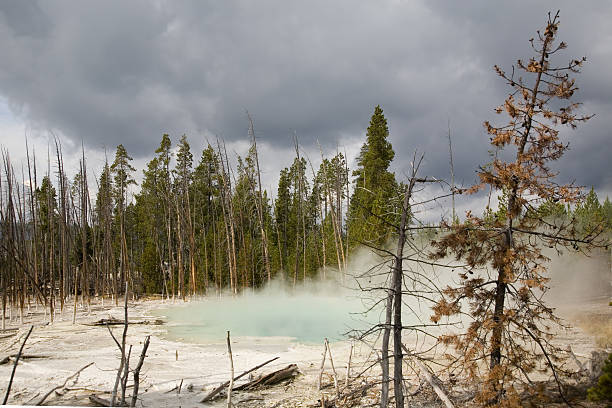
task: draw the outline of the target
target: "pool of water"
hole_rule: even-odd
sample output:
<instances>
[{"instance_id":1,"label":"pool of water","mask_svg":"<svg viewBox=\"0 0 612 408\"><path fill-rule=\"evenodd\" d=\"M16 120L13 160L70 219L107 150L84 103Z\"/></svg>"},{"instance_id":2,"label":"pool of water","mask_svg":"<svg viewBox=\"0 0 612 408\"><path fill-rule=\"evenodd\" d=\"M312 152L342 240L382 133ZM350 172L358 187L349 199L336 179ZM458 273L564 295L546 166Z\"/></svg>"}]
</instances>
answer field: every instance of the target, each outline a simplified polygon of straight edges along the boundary
<instances>
[{"instance_id":1,"label":"pool of water","mask_svg":"<svg viewBox=\"0 0 612 408\"><path fill-rule=\"evenodd\" d=\"M305 343L321 343L326 336L332 342L346 339L345 334L352 329L362 329L378 319L379 313L371 312L367 317L357 313L365 309L360 299L352 292L338 289L317 287L309 290L292 291L288 290L269 290L232 297L213 298L160 309L155 312L158 316L164 316L167 321L168 338L192 342L213 342L225 339L227 329L231 332L232 337L274 338Z\"/></svg>"}]
</instances>

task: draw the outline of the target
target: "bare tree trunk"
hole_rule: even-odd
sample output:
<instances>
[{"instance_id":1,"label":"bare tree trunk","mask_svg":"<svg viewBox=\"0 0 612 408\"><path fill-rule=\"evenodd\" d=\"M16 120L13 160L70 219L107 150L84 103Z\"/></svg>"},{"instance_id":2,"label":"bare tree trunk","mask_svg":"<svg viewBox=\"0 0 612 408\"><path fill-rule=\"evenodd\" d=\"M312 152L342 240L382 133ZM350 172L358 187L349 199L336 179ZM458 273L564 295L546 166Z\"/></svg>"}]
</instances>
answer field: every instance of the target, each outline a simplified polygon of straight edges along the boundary
<instances>
[{"instance_id":1,"label":"bare tree trunk","mask_svg":"<svg viewBox=\"0 0 612 408\"><path fill-rule=\"evenodd\" d=\"M170 287L172 294L172 298L174 301L175 293L174 266L174 259L172 249L173 248L171 232L171 216L170 214L171 210L168 199L166 202L167 207L166 208L167 213L165 218L166 222L167 243L168 255L168 263L169 271Z\"/></svg>"},{"instance_id":2,"label":"bare tree trunk","mask_svg":"<svg viewBox=\"0 0 612 408\"><path fill-rule=\"evenodd\" d=\"M402 342L402 318L401 314L402 306L403 254L406 238L406 229L409 221L410 201L413 188L415 184L414 172L404 197L399 230L399 236L395 258L392 285L393 285L394 321L393 327L394 335L394 387L395 403L397 408L404 408L403 382L403 376L402 369L403 365Z\"/></svg>"},{"instance_id":3,"label":"bare tree trunk","mask_svg":"<svg viewBox=\"0 0 612 408\"><path fill-rule=\"evenodd\" d=\"M35 326L31 326L26 336L25 337L23 342L15 359L15 360L7 388L4 399L3 400L2 405L6 405L10 392L15 373L18 363L24 347L34 327Z\"/></svg>"},{"instance_id":4,"label":"bare tree trunk","mask_svg":"<svg viewBox=\"0 0 612 408\"><path fill-rule=\"evenodd\" d=\"M137 400L139 388L139 378L141 369L143 365L146 354L150 341L150 336L147 336L145 339L139 362L134 370L133 375L134 381L134 385L132 397L130 407L135 407Z\"/></svg>"},{"instance_id":5,"label":"bare tree trunk","mask_svg":"<svg viewBox=\"0 0 612 408\"><path fill-rule=\"evenodd\" d=\"M60 195L59 193L60 215L60 248L61 258L60 281L60 311L63 312L64 307L66 278L68 266L67 261L66 223L67 218L66 197L66 186L63 165L63 159L59 142L55 140L58 171L58 176Z\"/></svg>"},{"instance_id":6,"label":"bare tree trunk","mask_svg":"<svg viewBox=\"0 0 612 408\"><path fill-rule=\"evenodd\" d=\"M392 316L393 298L393 292L392 287L394 279L392 280L387 291L387 296L385 310L385 323L383 331L381 358L381 364L382 378L381 391L380 408L387 408L388 404L389 382L389 341Z\"/></svg>"},{"instance_id":7,"label":"bare tree trunk","mask_svg":"<svg viewBox=\"0 0 612 408\"><path fill-rule=\"evenodd\" d=\"M233 294L238 294L237 276L236 253L233 207L232 200L232 193L230 175L229 163L224 144L224 150L222 153L220 142L218 145L221 165L222 185L222 206L224 214L227 239L228 261L229 265L230 287ZM227 173L226 170L226 164L227 166Z\"/></svg>"},{"instance_id":8,"label":"bare tree trunk","mask_svg":"<svg viewBox=\"0 0 612 408\"><path fill-rule=\"evenodd\" d=\"M281 240L280 229L279 231L278 223L275 223L275 227L276 231L278 246L279 256L279 260L281 273L281 277L284 279L283 257L283 243ZM274 201L272 204L274 208Z\"/></svg>"},{"instance_id":9,"label":"bare tree trunk","mask_svg":"<svg viewBox=\"0 0 612 408\"><path fill-rule=\"evenodd\" d=\"M491 353L490 368L492 369L501 363L501 346L503 331L503 325L502 318L504 311L505 296L506 292L505 273L505 265L502 265L498 270L498 274L496 284L495 300L493 317L494 325L491 337ZM505 237L504 242L509 251L511 247L511 231L509 228L505 233Z\"/></svg>"},{"instance_id":10,"label":"bare tree trunk","mask_svg":"<svg viewBox=\"0 0 612 408\"><path fill-rule=\"evenodd\" d=\"M348 214L350 207L350 181L348 165L348 159L346 153L346 149L345 151L344 157L345 159L346 183L346 209ZM345 270L348 264L349 248L349 227L348 229L349 224L347 221L345 224L346 233L345 242L346 247L345 250Z\"/></svg>"},{"instance_id":11,"label":"bare tree trunk","mask_svg":"<svg viewBox=\"0 0 612 408\"><path fill-rule=\"evenodd\" d=\"M195 242L195 235L191 212L191 208L189 194L187 191L187 210L189 241L189 245L190 249L189 253L190 271L191 296L195 296L197 288L195 259L198 253L198 249Z\"/></svg>"},{"instance_id":12,"label":"bare tree trunk","mask_svg":"<svg viewBox=\"0 0 612 408\"><path fill-rule=\"evenodd\" d=\"M267 277L268 285L271 281L271 272L268 247L268 243L263 216L263 204L261 182L261 175L258 157L258 153L253 122L251 115L247 112L247 114L249 121L249 132L252 138L252 143L254 152L255 160L258 182L256 206L257 211L261 237L262 237L262 249L264 261L264 266Z\"/></svg>"},{"instance_id":13,"label":"bare tree trunk","mask_svg":"<svg viewBox=\"0 0 612 408\"><path fill-rule=\"evenodd\" d=\"M179 208L178 198L177 196L175 201L176 207L177 234L178 245L177 252L178 281L179 296L185 301L185 296L184 281L185 279L184 275L183 254L183 237L181 225L182 221L180 217L181 212Z\"/></svg>"},{"instance_id":14,"label":"bare tree trunk","mask_svg":"<svg viewBox=\"0 0 612 408\"><path fill-rule=\"evenodd\" d=\"M391 281L387 292L386 309L386 319L383 333L382 354L382 373L381 408L387 407L388 401L389 371L389 342L391 327L391 319L393 314L394 362L394 389L396 408L404 407L403 383L402 365L403 357L401 346L402 324L402 319L401 315L402 303L403 254L406 238L406 229L409 221L410 211L410 202L412 191L416 182L425 180L416 179L416 174L421 161L413 160L412 176L405 192L403 201L397 248L394 258L394 263Z\"/></svg>"},{"instance_id":15,"label":"bare tree trunk","mask_svg":"<svg viewBox=\"0 0 612 408\"><path fill-rule=\"evenodd\" d=\"M231 332L227 331L227 345L230 363L231 374L227 392L227 407L230 408L233 406L231 400L231 392L233 387L234 379L234 368L232 352L231 347L230 337L230 333Z\"/></svg>"}]
</instances>

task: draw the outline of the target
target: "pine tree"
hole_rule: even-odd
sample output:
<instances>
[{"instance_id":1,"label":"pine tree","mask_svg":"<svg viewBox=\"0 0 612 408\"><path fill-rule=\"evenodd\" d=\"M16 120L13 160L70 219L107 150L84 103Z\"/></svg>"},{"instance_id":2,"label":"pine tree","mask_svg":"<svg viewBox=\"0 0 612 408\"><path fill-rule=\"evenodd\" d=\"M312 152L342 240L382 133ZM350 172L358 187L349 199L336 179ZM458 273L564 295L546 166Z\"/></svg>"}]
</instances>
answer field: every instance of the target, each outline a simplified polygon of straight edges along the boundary
<instances>
[{"instance_id":1,"label":"pine tree","mask_svg":"<svg viewBox=\"0 0 612 408\"><path fill-rule=\"evenodd\" d=\"M217 172L219 165L217 156L212 146L208 145L203 151L200 160L193 173L192 194L194 202L198 202L199 206L194 206L194 226L200 257L200 264L204 265L203 270L204 288L208 287L210 277L214 280L216 289L220 292L221 279L218 257L218 250L220 246L217 242L218 233L216 224L219 217L219 209L218 205L219 195L219 176Z\"/></svg>"},{"instance_id":2,"label":"pine tree","mask_svg":"<svg viewBox=\"0 0 612 408\"><path fill-rule=\"evenodd\" d=\"M605 224L604 224L608 234L612 233L612 203L609 198L610 197L606 197L602 206L602 213L604 221Z\"/></svg>"},{"instance_id":3,"label":"pine tree","mask_svg":"<svg viewBox=\"0 0 612 408\"><path fill-rule=\"evenodd\" d=\"M114 161L111 166L110 169L114 176L114 189L115 215L119 230L119 253L120 275L122 283L127 282L132 278L129 275L129 265L128 252L125 227L125 215L127 204L127 193L129 185L136 184L131 174L136 169L129 163L133 160L128 154L124 147L121 143L117 148Z\"/></svg>"},{"instance_id":4,"label":"pine tree","mask_svg":"<svg viewBox=\"0 0 612 408\"><path fill-rule=\"evenodd\" d=\"M143 172L143 179L140 192L136 196L136 205L137 229L143 249L138 263L142 269L144 291L148 293L158 293L164 290L164 279L161 260L163 256L162 251L166 234L163 227L165 222L163 193L159 190L159 179L163 170L159 157L155 157L147 164L147 168Z\"/></svg>"},{"instance_id":5,"label":"pine tree","mask_svg":"<svg viewBox=\"0 0 612 408\"><path fill-rule=\"evenodd\" d=\"M277 233L276 235L277 241L277 245L279 256L279 266L284 279L286 276L286 272L283 268L288 267L287 259L289 251L288 241L289 243L290 233L289 222L291 207L291 198L290 191L291 179L289 169L283 168L280 173L279 182L277 192L277 197L275 203L275 212L274 210Z\"/></svg>"},{"instance_id":6,"label":"pine tree","mask_svg":"<svg viewBox=\"0 0 612 408\"><path fill-rule=\"evenodd\" d=\"M578 222L578 227L584 232L589 233L598 229L604 224L604 218L603 209L593 188L591 189L584 199L576 207L574 214Z\"/></svg>"},{"instance_id":7,"label":"pine tree","mask_svg":"<svg viewBox=\"0 0 612 408\"><path fill-rule=\"evenodd\" d=\"M99 262L102 269L102 293L113 293L115 297L115 302L118 302L117 297L119 290L119 284L115 270L115 262L112 245L113 239L113 232L112 228L113 218L112 214L113 208L113 188L111 171L107 161L99 178L98 189L96 197L96 220L97 240L99 247L97 250Z\"/></svg>"},{"instance_id":8,"label":"pine tree","mask_svg":"<svg viewBox=\"0 0 612 408\"><path fill-rule=\"evenodd\" d=\"M195 246L195 240L193 234L193 224L191 216L191 204L189 194L192 177L192 169L193 157L190 151L190 146L185 135L179 139L176 166L173 172L175 177L174 184L174 200L176 209L178 246L177 251L177 263L179 283L179 290L183 299L185 299L186 291L184 288L185 283L183 258L185 250L185 241L189 241L189 283L192 295L196 292L196 281L195 258L197 249Z\"/></svg>"},{"instance_id":9,"label":"pine tree","mask_svg":"<svg viewBox=\"0 0 612 408\"><path fill-rule=\"evenodd\" d=\"M491 188L500 194L502 216L483 218L468 214L465 223L448 226L450 232L434 242L435 258L453 256L468 264L459 274L460 284L447 287L434 308L434 323L447 316L470 316L464 332L448 334L440 337L441 342L456 349L457 357L454 362L475 381L485 380L478 399L480 403L510 405L517 403L516 383L544 365L551 369L556 379L562 353L552 341L553 335L551 327L558 319L542 299L549 280L546 267L547 258L541 248L576 247L578 242L586 249L593 246L593 236L576 235L571 224L550 225L538 214L537 206L544 201L577 203L580 191L572 185L559 185L555 180L556 174L549 169L550 164L562 156L568 146L559 140L558 124L573 128L590 117L574 113L579 104L570 103L555 109L570 99L577 88L569 74L577 73L584 59L570 60L569 64L557 67L550 63L551 56L567 46L554 40L559 23L558 14L549 18L545 29L531 45L537 54L526 62L519 60L517 64L522 76L509 75L496 66L497 73L513 89L504 104L496 109L497 114L507 112L508 123L497 127L486 121L484 125L494 149L509 151L510 154L498 154L490 165L481 167L478 173L480 183L471 188L470 192ZM484 371L484 378L475 378Z\"/></svg>"},{"instance_id":10,"label":"pine tree","mask_svg":"<svg viewBox=\"0 0 612 408\"><path fill-rule=\"evenodd\" d=\"M170 294L174 300L175 292L175 281L174 270L175 266L174 259L173 222L174 208L172 196L170 174L170 163L173 155L171 149L171 141L168 134L163 134L159 146L155 151L158 163L157 191L162 200L162 207L164 212L165 242L162 251L162 262L164 265L164 281L167 273L169 282L166 282L166 293L169 298Z\"/></svg>"},{"instance_id":11,"label":"pine tree","mask_svg":"<svg viewBox=\"0 0 612 408\"><path fill-rule=\"evenodd\" d=\"M390 236L391 230L384 221L395 220L394 209L393 204L397 189L397 185L394 174L388 171L389 166L395 155L391 143L387 140L389 133L386 119L380 106L376 106L367 130L366 141L362 147L357 162L358 167L353 173L354 179L354 192L351 199L349 218L349 228L351 232L351 246L355 246L361 242L368 242L374 245L384 245Z\"/></svg>"}]
</instances>

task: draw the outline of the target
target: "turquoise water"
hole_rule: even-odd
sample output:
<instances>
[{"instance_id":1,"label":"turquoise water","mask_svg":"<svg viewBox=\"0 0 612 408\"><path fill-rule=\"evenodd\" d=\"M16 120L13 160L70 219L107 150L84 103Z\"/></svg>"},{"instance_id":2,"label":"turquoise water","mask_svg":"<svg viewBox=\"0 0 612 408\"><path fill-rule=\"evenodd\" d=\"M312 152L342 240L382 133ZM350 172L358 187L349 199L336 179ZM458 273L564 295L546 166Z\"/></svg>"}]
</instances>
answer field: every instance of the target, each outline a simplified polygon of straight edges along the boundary
<instances>
[{"instance_id":1,"label":"turquoise water","mask_svg":"<svg viewBox=\"0 0 612 408\"><path fill-rule=\"evenodd\" d=\"M195 302L185 305L160 309L155 313L166 317L169 338L194 342L218 341L224 338L228 329L233 337L280 337L303 343L320 343L326 336L331 341L346 339L345 334L352 329L363 329L379 317L377 312L372 312L366 317L358 313L366 308L353 292L332 288L315 287L308 290L304 289L295 292L280 289L269 290L232 297L228 296Z\"/></svg>"}]
</instances>

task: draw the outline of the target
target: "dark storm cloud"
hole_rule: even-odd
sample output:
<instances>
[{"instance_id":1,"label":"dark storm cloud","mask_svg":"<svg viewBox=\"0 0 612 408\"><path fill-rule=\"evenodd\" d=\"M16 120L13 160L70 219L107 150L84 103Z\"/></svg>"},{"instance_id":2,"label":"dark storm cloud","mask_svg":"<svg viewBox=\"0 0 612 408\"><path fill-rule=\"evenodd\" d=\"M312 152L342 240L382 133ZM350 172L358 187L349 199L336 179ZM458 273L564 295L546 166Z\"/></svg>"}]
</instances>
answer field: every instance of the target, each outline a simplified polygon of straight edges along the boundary
<instances>
[{"instance_id":1,"label":"dark storm cloud","mask_svg":"<svg viewBox=\"0 0 612 408\"><path fill-rule=\"evenodd\" d=\"M587 55L589 62L577 80L581 90L577 96L596 116L592 123L578 129L572 151L568 155L572 177L580 183L609 189L609 116L612 87L608 73L612 60L610 20L612 13L609 2L494 2L408 1L356 2L347 0L335 2L229 2L123 2L32 2L10 1L0 3L0 92L17 112L38 125L58 130L70 139L82 139L91 149L124 143L134 157L150 156L163 133L188 134L192 140L205 135L222 135L227 141L246 138L246 108L253 113L261 142L290 149L292 131L296 131L303 146L313 146L318 139L326 146L335 146L336 142L361 143L374 105L381 104L387 116L396 157L396 171L401 175L414 148L427 153L424 172L441 177L448 174L447 120L451 124L457 179L472 182L476 166L487 160L487 140L481 121L492 118L492 109L503 101L507 90L490 68L496 63L507 69L516 59L529 57L529 40L544 23L547 11L561 9L560 37L569 44L567 57Z\"/></svg>"}]
</instances>

